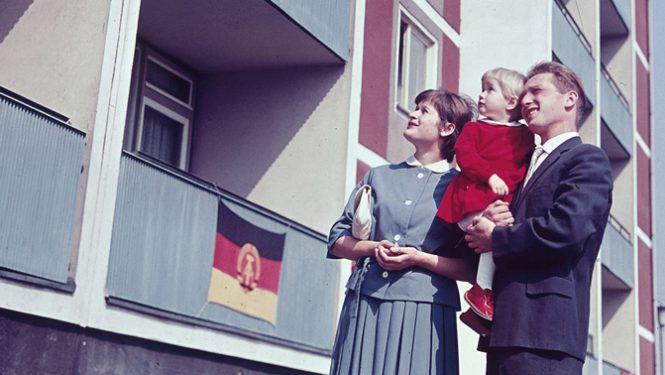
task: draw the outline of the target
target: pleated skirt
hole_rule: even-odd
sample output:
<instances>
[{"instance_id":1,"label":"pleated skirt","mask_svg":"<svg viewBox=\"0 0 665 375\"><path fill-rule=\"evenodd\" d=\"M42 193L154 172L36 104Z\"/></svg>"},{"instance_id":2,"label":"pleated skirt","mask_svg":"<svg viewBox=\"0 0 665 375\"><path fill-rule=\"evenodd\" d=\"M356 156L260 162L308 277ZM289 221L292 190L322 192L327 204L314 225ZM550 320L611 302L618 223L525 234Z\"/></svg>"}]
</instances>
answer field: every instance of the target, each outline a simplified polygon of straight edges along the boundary
<instances>
[{"instance_id":1,"label":"pleated skirt","mask_svg":"<svg viewBox=\"0 0 665 375\"><path fill-rule=\"evenodd\" d=\"M408 301L387 301L361 295L358 302L354 291L349 290L344 301L333 351L330 374L335 375L398 375L412 374L417 375L435 374L440 375L457 375L459 371L456 317L454 308L445 305Z\"/></svg>"}]
</instances>

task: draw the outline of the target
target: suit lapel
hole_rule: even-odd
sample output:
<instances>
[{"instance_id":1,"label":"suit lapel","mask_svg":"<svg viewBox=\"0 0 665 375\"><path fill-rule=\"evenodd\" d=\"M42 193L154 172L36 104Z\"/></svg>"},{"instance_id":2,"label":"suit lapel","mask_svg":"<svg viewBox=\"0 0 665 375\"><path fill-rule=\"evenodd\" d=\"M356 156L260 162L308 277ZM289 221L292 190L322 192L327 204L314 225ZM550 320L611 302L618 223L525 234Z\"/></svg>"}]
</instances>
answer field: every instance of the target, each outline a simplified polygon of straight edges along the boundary
<instances>
[{"instance_id":1,"label":"suit lapel","mask_svg":"<svg viewBox=\"0 0 665 375\"><path fill-rule=\"evenodd\" d=\"M538 183L541 177L546 174L555 163L560 159L561 155L576 146L582 143L580 137L575 137L566 141L550 153L543 162L533 174L525 187L523 183L516 195L514 210L516 210L522 202L524 198Z\"/></svg>"}]
</instances>

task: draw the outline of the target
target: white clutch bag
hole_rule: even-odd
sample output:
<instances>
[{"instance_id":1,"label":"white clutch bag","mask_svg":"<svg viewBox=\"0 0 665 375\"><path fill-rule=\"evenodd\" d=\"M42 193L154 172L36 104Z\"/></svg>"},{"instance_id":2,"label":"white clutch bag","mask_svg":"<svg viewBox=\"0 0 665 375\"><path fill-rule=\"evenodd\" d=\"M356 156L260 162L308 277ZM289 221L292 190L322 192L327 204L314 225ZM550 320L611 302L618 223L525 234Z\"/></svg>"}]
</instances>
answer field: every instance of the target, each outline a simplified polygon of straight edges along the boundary
<instances>
[{"instance_id":1,"label":"white clutch bag","mask_svg":"<svg viewBox=\"0 0 665 375\"><path fill-rule=\"evenodd\" d=\"M353 237L359 240L368 240L371 234L372 222L372 188L368 185L363 185L357 192L354 199L354 210L352 226L352 233Z\"/></svg>"}]
</instances>

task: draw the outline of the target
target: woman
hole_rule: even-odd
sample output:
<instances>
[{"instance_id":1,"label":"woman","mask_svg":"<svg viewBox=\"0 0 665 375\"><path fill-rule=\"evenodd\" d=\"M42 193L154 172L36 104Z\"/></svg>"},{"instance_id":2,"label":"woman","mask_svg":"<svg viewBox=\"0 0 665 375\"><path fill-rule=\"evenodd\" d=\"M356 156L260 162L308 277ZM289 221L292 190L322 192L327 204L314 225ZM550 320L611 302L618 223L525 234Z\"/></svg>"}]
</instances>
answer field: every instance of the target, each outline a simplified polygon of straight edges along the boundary
<instances>
[{"instance_id":1,"label":"woman","mask_svg":"<svg viewBox=\"0 0 665 375\"><path fill-rule=\"evenodd\" d=\"M370 169L355 189L343 214L330 230L328 257L356 260L356 267L348 283L332 358L331 374L458 374L457 334L455 313L460 307L455 279L473 280L474 263L470 260L454 257L451 250L460 238L453 239L444 224L434 219L438 204L456 172L449 164L453 160L455 141L463 125L472 119L475 107L472 103L453 93L442 90L428 90L419 94L403 136L416 147L415 154L404 162ZM373 210L373 228L370 240L360 241L351 236L354 193L365 184L372 186Z\"/></svg>"}]
</instances>

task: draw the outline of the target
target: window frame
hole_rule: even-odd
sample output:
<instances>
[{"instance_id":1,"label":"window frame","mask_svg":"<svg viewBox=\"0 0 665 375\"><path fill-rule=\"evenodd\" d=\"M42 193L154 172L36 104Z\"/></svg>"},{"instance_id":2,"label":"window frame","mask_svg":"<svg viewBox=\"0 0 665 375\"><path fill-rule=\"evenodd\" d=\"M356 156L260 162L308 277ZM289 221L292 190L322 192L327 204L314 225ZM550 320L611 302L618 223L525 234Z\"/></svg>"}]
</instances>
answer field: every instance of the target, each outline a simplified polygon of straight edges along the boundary
<instances>
[{"instance_id":1,"label":"window frame","mask_svg":"<svg viewBox=\"0 0 665 375\"><path fill-rule=\"evenodd\" d=\"M397 42L394 59L395 63L394 85L395 99L395 107L397 111L407 116L413 105L410 101L408 88L410 81L410 50L412 38L419 37L426 42L426 55L424 63L425 67L425 88L435 88L438 83L439 42L412 14L408 12L404 6L400 5L398 13L396 42ZM401 31L403 23L407 25L404 47L401 49ZM400 67L400 58L402 62L402 66ZM400 83L400 73L402 78ZM414 36L414 31L417 36Z\"/></svg>"},{"instance_id":2,"label":"window frame","mask_svg":"<svg viewBox=\"0 0 665 375\"><path fill-rule=\"evenodd\" d=\"M138 65L132 75L132 90L130 94L130 102L129 106L127 130L131 132L125 143L127 149L142 156L171 167L188 172L190 159L192 131L195 111L196 75L189 70L143 42L137 41L134 63ZM160 160L142 150L142 145L144 134L144 119L146 106L175 121L182 124L182 129L180 149L180 154L176 165ZM189 82L189 92L188 103L176 97L147 81L148 63L153 63L166 70L175 76Z\"/></svg>"}]
</instances>

